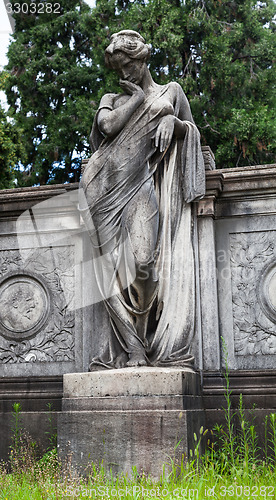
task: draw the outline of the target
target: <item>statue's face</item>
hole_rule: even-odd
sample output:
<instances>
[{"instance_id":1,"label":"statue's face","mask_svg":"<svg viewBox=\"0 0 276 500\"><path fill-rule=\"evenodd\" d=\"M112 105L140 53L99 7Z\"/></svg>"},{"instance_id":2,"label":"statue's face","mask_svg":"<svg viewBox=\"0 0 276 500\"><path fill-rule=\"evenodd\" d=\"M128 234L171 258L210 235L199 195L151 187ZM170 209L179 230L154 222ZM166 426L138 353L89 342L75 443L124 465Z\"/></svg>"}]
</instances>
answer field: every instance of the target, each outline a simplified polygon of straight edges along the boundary
<instances>
[{"instance_id":1,"label":"statue's face","mask_svg":"<svg viewBox=\"0 0 276 500\"><path fill-rule=\"evenodd\" d=\"M126 54L120 51L118 51L113 54L112 59L112 65L113 69L117 72L121 79L129 81L137 85L139 85L143 78L146 66L145 62L142 60L129 58Z\"/></svg>"}]
</instances>

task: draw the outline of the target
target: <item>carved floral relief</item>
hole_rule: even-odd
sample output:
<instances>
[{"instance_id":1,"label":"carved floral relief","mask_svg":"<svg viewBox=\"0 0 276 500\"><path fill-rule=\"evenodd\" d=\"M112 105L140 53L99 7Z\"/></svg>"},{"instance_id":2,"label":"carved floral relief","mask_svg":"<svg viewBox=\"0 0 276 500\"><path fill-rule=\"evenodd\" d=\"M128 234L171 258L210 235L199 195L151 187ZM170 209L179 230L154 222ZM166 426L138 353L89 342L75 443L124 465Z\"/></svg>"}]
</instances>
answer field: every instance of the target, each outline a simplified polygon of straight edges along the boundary
<instances>
[{"instance_id":1,"label":"carved floral relief","mask_svg":"<svg viewBox=\"0 0 276 500\"><path fill-rule=\"evenodd\" d=\"M231 268L232 300L234 327L234 346L236 355L261 355L276 354L276 298L275 294L276 286L276 231L264 231L262 232L234 233L230 235L230 260Z\"/></svg>"}]
</instances>

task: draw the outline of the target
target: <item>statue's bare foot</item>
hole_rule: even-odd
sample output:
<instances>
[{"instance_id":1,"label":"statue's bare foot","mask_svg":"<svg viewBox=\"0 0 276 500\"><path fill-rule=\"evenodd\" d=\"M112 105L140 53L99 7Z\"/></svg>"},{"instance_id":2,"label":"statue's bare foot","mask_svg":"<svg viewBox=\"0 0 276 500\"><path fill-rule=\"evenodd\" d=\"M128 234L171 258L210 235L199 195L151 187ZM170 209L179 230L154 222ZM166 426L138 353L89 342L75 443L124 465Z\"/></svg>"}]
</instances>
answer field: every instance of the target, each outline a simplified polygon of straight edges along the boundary
<instances>
[{"instance_id":1,"label":"statue's bare foot","mask_svg":"<svg viewBox=\"0 0 276 500\"><path fill-rule=\"evenodd\" d=\"M145 366L147 366L147 363L145 359L141 357L136 356L132 356L126 364L127 367Z\"/></svg>"}]
</instances>

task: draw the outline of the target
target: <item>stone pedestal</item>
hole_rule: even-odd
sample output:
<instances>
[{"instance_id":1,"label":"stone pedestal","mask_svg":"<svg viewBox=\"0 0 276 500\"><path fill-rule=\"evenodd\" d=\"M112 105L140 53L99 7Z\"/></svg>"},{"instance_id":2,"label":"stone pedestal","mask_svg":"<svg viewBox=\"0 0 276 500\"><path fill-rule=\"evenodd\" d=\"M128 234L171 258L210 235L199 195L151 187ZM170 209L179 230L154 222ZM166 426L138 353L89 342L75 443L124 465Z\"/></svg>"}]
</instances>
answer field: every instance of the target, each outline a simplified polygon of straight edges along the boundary
<instances>
[{"instance_id":1,"label":"stone pedestal","mask_svg":"<svg viewBox=\"0 0 276 500\"><path fill-rule=\"evenodd\" d=\"M138 473L144 472L156 478L170 471L171 458L177 465L189 454L189 450L194 448L194 432L199 437L200 426L204 426L204 413L201 400L199 375L189 369L140 367L64 375L64 390L62 410L59 416L58 426L59 454L63 460L68 453L72 454L72 466L82 472L89 463L103 463L107 469L112 468L113 473L123 472L130 474L135 466Z\"/></svg>"}]
</instances>

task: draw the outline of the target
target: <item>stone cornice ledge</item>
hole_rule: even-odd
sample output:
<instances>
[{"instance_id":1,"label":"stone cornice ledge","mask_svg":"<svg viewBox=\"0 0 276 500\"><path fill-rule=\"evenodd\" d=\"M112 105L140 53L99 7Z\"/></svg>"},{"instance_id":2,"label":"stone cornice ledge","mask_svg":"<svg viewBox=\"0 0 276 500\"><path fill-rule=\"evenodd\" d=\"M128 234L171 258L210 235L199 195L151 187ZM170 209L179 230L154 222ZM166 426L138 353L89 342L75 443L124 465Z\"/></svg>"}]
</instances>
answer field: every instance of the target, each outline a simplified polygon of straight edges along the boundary
<instances>
[{"instance_id":1,"label":"stone cornice ledge","mask_svg":"<svg viewBox=\"0 0 276 500\"><path fill-rule=\"evenodd\" d=\"M53 197L64 194L66 192L78 189L78 183L74 183L70 184L64 184L46 185L33 187L17 188L5 190L0 190L0 212L4 212L6 213L13 212L17 212L19 213L29 208L38 203Z\"/></svg>"},{"instance_id":2,"label":"stone cornice ledge","mask_svg":"<svg viewBox=\"0 0 276 500\"><path fill-rule=\"evenodd\" d=\"M68 183L66 184L57 184L37 186L31 187L17 188L0 190L0 201L7 200L7 201L23 199L29 199L33 198L42 197L48 198L52 196L61 194L65 191L69 191L74 189L78 189L78 183Z\"/></svg>"},{"instance_id":3,"label":"stone cornice ledge","mask_svg":"<svg viewBox=\"0 0 276 500\"><path fill-rule=\"evenodd\" d=\"M200 202L198 208L198 214L202 216L207 215L214 215L214 205L217 199L235 198L241 199L252 195L261 197L275 195L276 193L276 164L268 164L270 165L251 166L239 168L235 168L211 170L206 170L206 195ZM62 184L20 188L5 190L0 190L0 210L5 212L14 211L16 203L19 212L39 202L72 190L78 189L78 183Z\"/></svg>"},{"instance_id":4,"label":"stone cornice ledge","mask_svg":"<svg viewBox=\"0 0 276 500\"><path fill-rule=\"evenodd\" d=\"M276 194L276 164L268 164L270 165L251 166L239 168L234 168L215 170L206 172L206 197L214 196L223 198L230 197L250 196L252 193L254 196L261 195Z\"/></svg>"}]
</instances>

